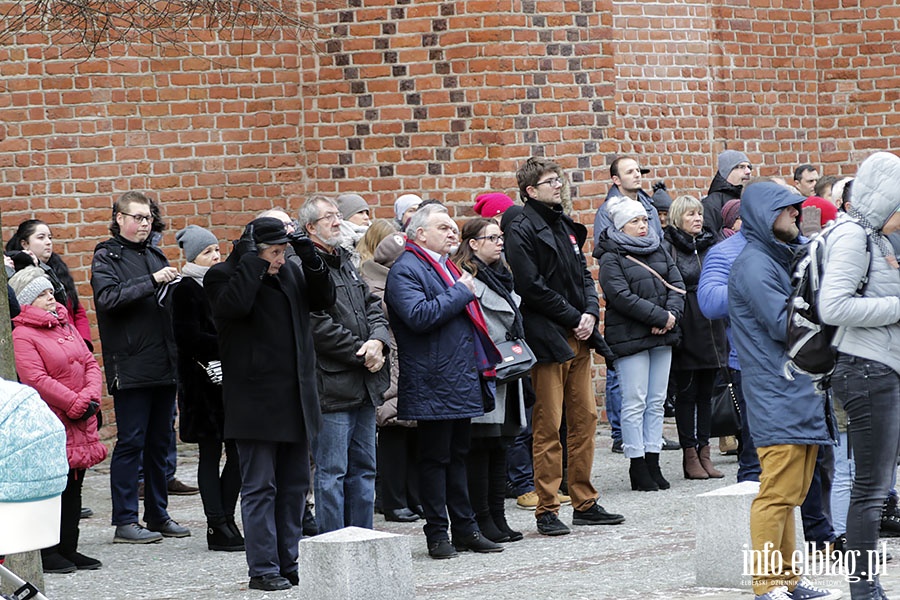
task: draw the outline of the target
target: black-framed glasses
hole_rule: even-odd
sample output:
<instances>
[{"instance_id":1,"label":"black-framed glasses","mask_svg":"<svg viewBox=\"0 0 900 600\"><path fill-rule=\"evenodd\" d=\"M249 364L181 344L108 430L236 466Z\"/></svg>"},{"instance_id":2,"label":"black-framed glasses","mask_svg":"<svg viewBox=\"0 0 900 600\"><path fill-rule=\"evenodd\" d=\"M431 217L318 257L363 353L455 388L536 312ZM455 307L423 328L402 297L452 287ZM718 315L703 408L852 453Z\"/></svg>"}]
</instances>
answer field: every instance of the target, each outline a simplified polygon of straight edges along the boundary
<instances>
[{"instance_id":1,"label":"black-framed glasses","mask_svg":"<svg viewBox=\"0 0 900 600\"><path fill-rule=\"evenodd\" d=\"M126 213L122 211L118 211L123 215L130 217L140 224L151 223L152 221L152 215L138 215Z\"/></svg>"},{"instance_id":2,"label":"black-framed glasses","mask_svg":"<svg viewBox=\"0 0 900 600\"><path fill-rule=\"evenodd\" d=\"M492 234L494 235L480 236L472 239L479 240L488 240L492 243L504 242L504 235L500 234Z\"/></svg>"},{"instance_id":3,"label":"black-framed glasses","mask_svg":"<svg viewBox=\"0 0 900 600\"><path fill-rule=\"evenodd\" d=\"M559 177L553 177L537 183L536 186L545 185L543 184L548 184L552 187L556 187L557 185L562 186L564 181Z\"/></svg>"}]
</instances>

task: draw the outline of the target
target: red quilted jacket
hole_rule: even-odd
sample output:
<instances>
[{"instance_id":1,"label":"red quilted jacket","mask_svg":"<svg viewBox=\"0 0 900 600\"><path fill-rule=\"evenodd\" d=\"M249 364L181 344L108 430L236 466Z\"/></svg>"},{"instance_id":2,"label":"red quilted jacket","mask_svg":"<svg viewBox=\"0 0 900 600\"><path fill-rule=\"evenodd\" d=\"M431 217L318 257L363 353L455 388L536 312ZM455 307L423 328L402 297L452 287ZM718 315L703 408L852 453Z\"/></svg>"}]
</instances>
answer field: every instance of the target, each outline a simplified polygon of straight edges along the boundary
<instances>
[{"instance_id":1,"label":"red quilted jacket","mask_svg":"<svg viewBox=\"0 0 900 600\"><path fill-rule=\"evenodd\" d=\"M70 468L85 469L100 462L107 456L107 449L99 440L96 415L84 420L78 420L86 411L91 400L100 402L102 381L101 369L79 333L68 321L68 313L63 306L57 305L58 316L31 305L26 305L14 320L13 340L16 367L20 380L25 384L34 388L64 424L67 435L67 455Z\"/></svg>"}]
</instances>

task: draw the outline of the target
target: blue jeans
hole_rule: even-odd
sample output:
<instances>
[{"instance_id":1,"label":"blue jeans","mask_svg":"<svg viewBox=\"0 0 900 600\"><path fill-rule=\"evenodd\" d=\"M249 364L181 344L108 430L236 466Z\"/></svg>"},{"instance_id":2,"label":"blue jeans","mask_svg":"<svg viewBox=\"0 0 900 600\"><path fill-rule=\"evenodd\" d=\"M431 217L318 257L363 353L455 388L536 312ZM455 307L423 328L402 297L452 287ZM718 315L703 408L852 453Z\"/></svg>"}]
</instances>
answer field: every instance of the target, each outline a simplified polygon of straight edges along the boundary
<instances>
[{"instance_id":1,"label":"blue jeans","mask_svg":"<svg viewBox=\"0 0 900 600\"><path fill-rule=\"evenodd\" d=\"M746 404L741 387L741 370L729 368L741 414L741 425L738 461L737 482L752 481L758 482L760 478L761 468L756 448L751 437Z\"/></svg>"},{"instance_id":2,"label":"blue jeans","mask_svg":"<svg viewBox=\"0 0 900 600\"><path fill-rule=\"evenodd\" d=\"M664 411L664 403L667 391L671 361L671 347L662 346L617 359L616 363L617 371L621 378L622 398L621 420L624 454L629 459L642 457L647 453L659 453L662 447L662 435Z\"/></svg>"},{"instance_id":3,"label":"blue jeans","mask_svg":"<svg viewBox=\"0 0 900 600\"><path fill-rule=\"evenodd\" d=\"M166 460L172 435L172 417L175 400L175 386L160 386L156 387L116 390L113 395L117 427L117 439L110 465L110 477L112 508L112 524L117 526L138 522L138 473L143 456L145 491L144 520L149 524L158 525L168 520L167 506L168 498L166 472Z\"/></svg>"},{"instance_id":4,"label":"blue jeans","mask_svg":"<svg viewBox=\"0 0 900 600\"><path fill-rule=\"evenodd\" d=\"M831 493L831 510L832 524L835 532L842 534L846 532L847 520L851 491L855 470L855 462L852 456L848 456L849 444L848 435L845 431L839 434L839 444L834 453L834 476Z\"/></svg>"},{"instance_id":5,"label":"blue jeans","mask_svg":"<svg viewBox=\"0 0 900 600\"><path fill-rule=\"evenodd\" d=\"M863 552L862 557L867 556L865 551L874 550L878 542L882 505L888 494L900 449L900 375L888 366L878 362L849 355L840 354L831 380L835 395L847 413L849 438L855 461L856 469L847 518L847 549ZM857 575L868 569L867 560L857 560Z\"/></svg>"},{"instance_id":6,"label":"blue jeans","mask_svg":"<svg viewBox=\"0 0 900 600\"><path fill-rule=\"evenodd\" d=\"M317 525L320 534L351 526L373 529L376 459L376 436L375 409L371 404L353 410L324 413L314 452L316 466L314 480Z\"/></svg>"},{"instance_id":7,"label":"blue jeans","mask_svg":"<svg viewBox=\"0 0 900 600\"><path fill-rule=\"evenodd\" d=\"M532 417L533 407L526 407L526 427L514 440L507 450L507 477L508 485L518 496L534 490L534 478L532 458Z\"/></svg>"},{"instance_id":8,"label":"blue jeans","mask_svg":"<svg viewBox=\"0 0 900 600\"><path fill-rule=\"evenodd\" d=\"M614 441L622 439L621 420L620 416L622 403L622 394L617 373L614 369L607 367L605 395L606 393L606 415L611 428L611 437Z\"/></svg>"}]
</instances>

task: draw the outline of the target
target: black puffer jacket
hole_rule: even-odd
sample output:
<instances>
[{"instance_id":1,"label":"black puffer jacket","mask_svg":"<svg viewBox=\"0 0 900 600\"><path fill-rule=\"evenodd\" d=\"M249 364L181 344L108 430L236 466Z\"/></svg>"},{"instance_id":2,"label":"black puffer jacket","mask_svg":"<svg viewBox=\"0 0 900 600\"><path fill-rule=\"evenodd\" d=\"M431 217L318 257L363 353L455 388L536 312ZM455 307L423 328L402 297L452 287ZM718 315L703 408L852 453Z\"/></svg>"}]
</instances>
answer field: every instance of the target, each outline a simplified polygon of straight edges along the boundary
<instances>
[{"instance_id":1,"label":"black puffer jacket","mask_svg":"<svg viewBox=\"0 0 900 600\"><path fill-rule=\"evenodd\" d=\"M695 237L680 229L670 225L666 230L663 245L666 252L674 258L677 267L682 276L686 291L684 314L679 324L682 339L673 355L672 370L688 370L716 368L726 365L728 348L724 320L708 320L700 310L697 298L697 291L703 262L709 249L715 242L715 236L706 227Z\"/></svg>"},{"instance_id":2,"label":"black puffer jacket","mask_svg":"<svg viewBox=\"0 0 900 600\"><path fill-rule=\"evenodd\" d=\"M657 347L677 345L680 336L677 324L682 316L684 308L684 296L668 288L649 270L626 257L630 256L651 267L671 285L680 289L684 288L682 278L671 257L664 251L652 230L648 235L654 239L636 238L610 228L600 234L598 241L604 249L600 261L600 284L606 299L605 337L612 350L619 356L627 356ZM669 312L676 318L676 327L662 335L652 334L650 329L666 327Z\"/></svg>"},{"instance_id":3,"label":"black puffer jacket","mask_svg":"<svg viewBox=\"0 0 900 600\"><path fill-rule=\"evenodd\" d=\"M157 286L151 274L170 265L162 251L147 243L132 243L118 236L97 245L92 262L91 284L93 289L108 391L112 394L115 390L176 384L176 352L170 316L157 302L156 294Z\"/></svg>"},{"instance_id":4,"label":"black puffer jacket","mask_svg":"<svg viewBox=\"0 0 900 600\"><path fill-rule=\"evenodd\" d=\"M528 199L520 215L512 220L505 231L505 254L514 277L516 292L523 298L520 307L524 322L526 340L539 362L566 362L575 357L567 339L579 324L582 314L592 314L599 319L599 300L593 279L588 271L582 249L587 237L587 231L584 226L573 221L559 209Z\"/></svg>"},{"instance_id":5,"label":"black puffer jacket","mask_svg":"<svg viewBox=\"0 0 900 600\"><path fill-rule=\"evenodd\" d=\"M325 310L311 313L312 332L317 356L317 382L320 406L323 413L346 411L366 405L376 405L382 403L382 395L390 383L390 361L386 360L383 368L372 374L365 366L363 358L355 354L367 340L374 339L384 343L383 353L386 359L390 350L390 338L387 319L382 311L380 299L373 295L351 261L350 252L338 247L335 254L319 252L329 269L335 286L336 298L334 305ZM290 259L299 263L299 257Z\"/></svg>"},{"instance_id":6,"label":"black puffer jacket","mask_svg":"<svg viewBox=\"0 0 900 600\"><path fill-rule=\"evenodd\" d=\"M704 225L717 236L722 229L723 221L721 211L725 203L733 199L740 199L743 186L736 186L731 184L717 172L712 181L706 197L702 199L702 203L704 210Z\"/></svg>"}]
</instances>

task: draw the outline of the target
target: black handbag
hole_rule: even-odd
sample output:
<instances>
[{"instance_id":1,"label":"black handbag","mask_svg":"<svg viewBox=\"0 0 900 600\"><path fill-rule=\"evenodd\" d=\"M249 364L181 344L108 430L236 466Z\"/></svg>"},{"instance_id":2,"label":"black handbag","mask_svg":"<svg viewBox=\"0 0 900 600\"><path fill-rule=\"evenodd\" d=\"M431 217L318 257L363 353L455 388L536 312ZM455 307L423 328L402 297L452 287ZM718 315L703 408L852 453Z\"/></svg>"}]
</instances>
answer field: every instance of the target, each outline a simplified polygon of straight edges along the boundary
<instances>
[{"instance_id":1,"label":"black handbag","mask_svg":"<svg viewBox=\"0 0 900 600\"><path fill-rule=\"evenodd\" d=\"M710 437L738 436L741 428L741 414L733 382L727 367L720 369L720 376L716 378L716 382L711 398L711 408Z\"/></svg>"},{"instance_id":2,"label":"black handbag","mask_svg":"<svg viewBox=\"0 0 900 600\"><path fill-rule=\"evenodd\" d=\"M501 355L501 360L496 366L496 380L498 385L512 382L529 375L532 367L536 362L536 357L524 339L515 339L495 344Z\"/></svg>"}]
</instances>

